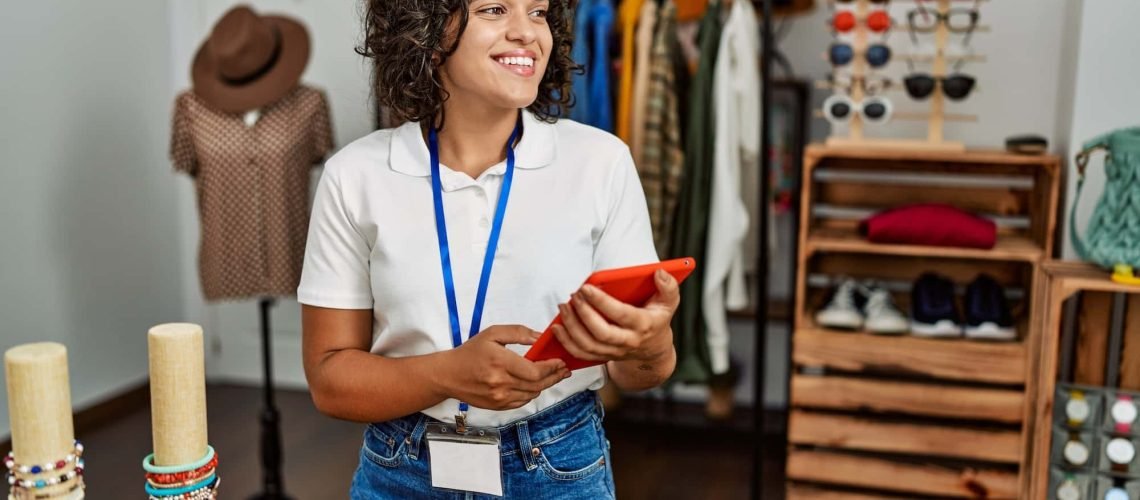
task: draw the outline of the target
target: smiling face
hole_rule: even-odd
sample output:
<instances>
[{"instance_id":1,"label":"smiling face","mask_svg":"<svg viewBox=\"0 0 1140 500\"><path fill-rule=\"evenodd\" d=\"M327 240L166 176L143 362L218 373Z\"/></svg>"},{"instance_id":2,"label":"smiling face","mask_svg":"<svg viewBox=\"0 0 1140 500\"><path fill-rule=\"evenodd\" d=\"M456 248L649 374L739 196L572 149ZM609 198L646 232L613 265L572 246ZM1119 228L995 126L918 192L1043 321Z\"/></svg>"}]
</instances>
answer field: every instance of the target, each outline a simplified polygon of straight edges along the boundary
<instances>
[{"instance_id":1,"label":"smiling face","mask_svg":"<svg viewBox=\"0 0 1140 500\"><path fill-rule=\"evenodd\" d=\"M470 0L468 22L455 50L440 67L439 71L443 86L450 94L450 99L479 102L487 106L508 109L525 108L535 101L551 55L553 39L546 17L549 0Z\"/></svg>"}]
</instances>

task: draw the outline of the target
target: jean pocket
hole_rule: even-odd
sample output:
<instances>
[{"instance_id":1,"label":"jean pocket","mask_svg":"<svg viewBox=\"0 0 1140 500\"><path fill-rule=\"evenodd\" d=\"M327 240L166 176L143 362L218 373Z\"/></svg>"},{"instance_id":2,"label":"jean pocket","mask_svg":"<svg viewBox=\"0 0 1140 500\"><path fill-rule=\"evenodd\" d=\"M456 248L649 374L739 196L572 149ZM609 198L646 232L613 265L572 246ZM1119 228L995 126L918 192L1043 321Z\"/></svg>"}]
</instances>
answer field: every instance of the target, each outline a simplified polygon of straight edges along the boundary
<instances>
[{"instance_id":1,"label":"jean pocket","mask_svg":"<svg viewBox=\"0 0 1140 500\"><path fill-rule=\"evenodd\" d=\"M364 434L364 439L362 455L370 461L385 467L396 467L400 465L402 452L404 448L404 440L397 430L383 424L369 424Z\"/></svg>"},{"instance_id":2,"label":"jean pocket","mask_svg":"<svg viewBox=\"0 0 1140 500\"><path fill-rule=\"evenodd\" d=\"M535 445L539 450L539 466L548 477L561 481L572 481L582 479L605 469L606 464L605 453L605 445L595 425L595 416L578 422L568 431L549 441Z\"/></svg>"}]
</instances>

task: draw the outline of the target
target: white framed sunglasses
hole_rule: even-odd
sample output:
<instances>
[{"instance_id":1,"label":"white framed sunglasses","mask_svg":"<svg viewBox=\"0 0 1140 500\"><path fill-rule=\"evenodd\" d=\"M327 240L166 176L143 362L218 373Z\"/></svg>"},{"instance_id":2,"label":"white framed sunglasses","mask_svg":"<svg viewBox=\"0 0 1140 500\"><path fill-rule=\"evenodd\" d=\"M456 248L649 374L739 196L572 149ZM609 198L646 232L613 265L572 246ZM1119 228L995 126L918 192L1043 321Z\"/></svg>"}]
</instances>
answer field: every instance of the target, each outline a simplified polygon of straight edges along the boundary
<instances>
[{"instance_id":1,"label":"white framed sunglasses","mask_svg":"<svg viewBox=\"0 0 1140 500\"><path fill-rule=\"evenodd\" d=\"M836 93L830 96L823 102L822 109L825 118L833 124L843 124L849 122L851 118L857 114L861 116L866 123L873 124L881 124L889 121L893 113L893 106L890 100L880 96L872 96L866 97L860 102L855 102L849 95Z\"/></svg>"}]
</instances>

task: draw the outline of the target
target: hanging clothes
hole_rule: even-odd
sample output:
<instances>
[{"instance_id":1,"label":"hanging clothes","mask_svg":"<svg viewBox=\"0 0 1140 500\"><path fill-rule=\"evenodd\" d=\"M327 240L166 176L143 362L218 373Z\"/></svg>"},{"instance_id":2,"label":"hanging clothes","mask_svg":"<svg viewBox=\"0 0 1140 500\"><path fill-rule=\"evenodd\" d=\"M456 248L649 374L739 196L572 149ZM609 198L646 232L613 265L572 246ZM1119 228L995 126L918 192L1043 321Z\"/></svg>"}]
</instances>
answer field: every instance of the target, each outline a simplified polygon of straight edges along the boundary
<instances>
[{"instance_id":1,"label":"hanging clothes","mask_svg":"<svg viewBox=\"0 0 1140 500\"><path fill-rule=\"evenodd\" d=\"M631 135L630 146L635 165L642 165L646 130L647 98L650 76L650 58L653 47L654 31L657 21L657 13L658 7L655 1L642 1L637 26L633 83L630 131ZM680 93L676 95L686 95Z\"/></svg>"},{"instance_id":2,"label":"hanging clothes","mask_svg":"<svg viewBox=\"0 0 1140 500\"><path fill-rule=\"evenodd\" d=\"M668 255L671 233L674 223L676 207L681 187L681 177L684 165L684 157L678 110L678 96L676 92L673 56L678 48L675 33L675 4L668 0L661 8L649 63L650 76L646 98L645 142L642 161L638 166L649 209L655 244L659 255Z\"/></svg>"},{"instance_id":3,"label":"hanging clothes","mask_svg":"<svg viewBox=\"0 0 1140 500\"><path fill-rule=\"evenodd\" d=\"M754 10L749 1L735 1L723 29L713 79L714 141L708 229L702 306L706 325L713 374L727 373L729 368L729 337L726 309L739 310L747 307L749 303L745 275L743 244L750 225L749 208L744 199L746 191L754 202L758 195L760 134L760 112L759 33Z\"/></svg>"},{"instance_id":4,"label":"hanging clothes","mask_svg":"<svg viewBox=\"0 0 1140 500\"><path fill-rule=\"evenodd\" d=\"M636 66L635 61L635 34L645 0L624 0L620 7L619 13L621 26L622 45L621 50L621 69L619 81L619 93L617 109L617 136L629 145L632 139L631 120L634 74Z\"/></svg>"},{"instance_id":5,"label":"hanging clothes","mask_svg":"<svg viewBox=\"0 0 1140 500\"><path fill-rule=\"evenodd\" d=\"M575 104L570 113L570 119L608 131L613 132L613 106L610 88L609 49L609 35L613 28L615 19L614 8L611 0L583 0L575 14L575 39L579 42L574 45L571 55L574 61L585 68L585 74L572 76L572 84L575 100Z\"/></svg>"},{"instance_id":6,"label":"hanging clothes","mask_svg":"<svg viewBox=\"0 0 1140 500\"><path fill-rule=\"evenodd\" d=\"M704 270L710 189L710 178L713 155L712 82L721 32L719 2L712 2L701 21L698 35L700 48L700 57L689 97L690 111L686 133L683 176L677 219L672 233L671 256L693 256L698 263L696 270L681 287L682 300L673 320L674 339L678 358L673 380L687 382L706 382L709 378L711 369L706 334L706 327L702 313L701 302L703 296Z\"/></svg>"}]
</instances>

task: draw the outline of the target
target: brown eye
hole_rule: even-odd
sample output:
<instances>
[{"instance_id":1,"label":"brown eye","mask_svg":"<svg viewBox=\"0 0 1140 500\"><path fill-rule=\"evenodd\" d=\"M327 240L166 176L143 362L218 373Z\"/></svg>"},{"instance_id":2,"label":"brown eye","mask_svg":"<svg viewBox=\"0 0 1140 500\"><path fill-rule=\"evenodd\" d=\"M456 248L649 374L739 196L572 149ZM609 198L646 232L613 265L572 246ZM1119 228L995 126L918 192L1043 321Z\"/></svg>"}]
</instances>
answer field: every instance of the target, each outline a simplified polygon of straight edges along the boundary
<instances>
[{"instance_id":1,"label":"brown eye","mask_svg":"<svg viewBox=\"0 0 1140 500\"><path fill-rule=\"evenodd\" d=\"M548 11L545 9L537 9L531 13L532 16L545 19L547 17Z\"/></svg>"},{"instance_id":2,"label":"brown eye","mask_svg":"<svg viewBox=\"0 0 1140 500\"><path fill-rule=\"evenodd\" d=\"M506 13L506 11L503 7L497 6L495 7L491 7L483 9L478 12L482 13L486 13L492 15L502 15Z\"/></svg>"}]
</instances>

